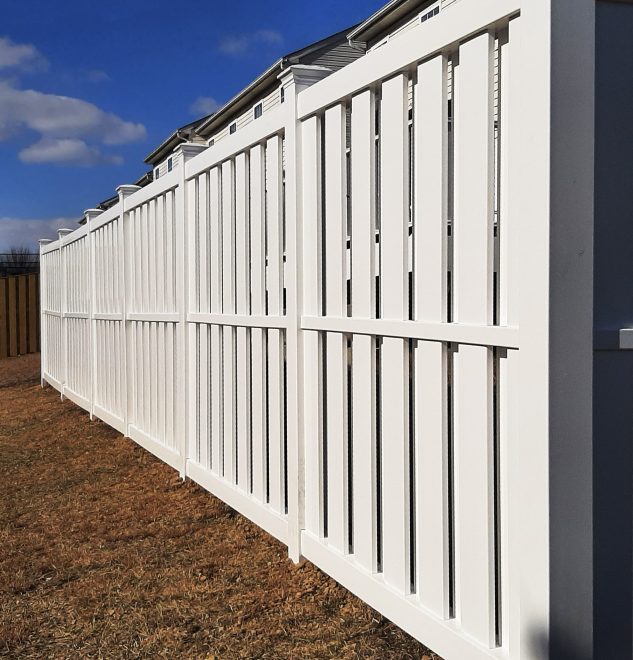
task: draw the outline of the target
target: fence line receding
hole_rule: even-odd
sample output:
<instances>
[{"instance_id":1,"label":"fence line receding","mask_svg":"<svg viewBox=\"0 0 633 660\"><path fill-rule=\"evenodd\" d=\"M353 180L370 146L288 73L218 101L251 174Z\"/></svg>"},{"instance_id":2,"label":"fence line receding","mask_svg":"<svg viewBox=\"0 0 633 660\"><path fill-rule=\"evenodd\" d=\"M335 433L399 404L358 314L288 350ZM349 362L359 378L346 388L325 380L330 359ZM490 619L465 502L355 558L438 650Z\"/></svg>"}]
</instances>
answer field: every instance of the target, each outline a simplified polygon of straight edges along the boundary
<instances>
[{"instance_id":1,"label":"fence line receding","mask_svg":"<svg viewBox=\"0 0 633 660\"><path fill-rule=\"evenodd\" d=\"M489 0L451 3L436 20L422 23L330 76L320 67L293 66L283 74L284 102L212 147L182 144L177 168L145 187L120 186L118 203L106 211L87 210L85 225L42 247L42 379L256 522L288 546L291 558L305 557L446 658L540 657L535 638L549 626L548 481L547 402L549 313L539 307L549 268L549 244L537 238L527 208L552 192L540 177L550 161L532 162L540 144L531 131L539 116L535 107L542 71L531 44L547 30L539 2Z\"/></svg>"}]
</instances>

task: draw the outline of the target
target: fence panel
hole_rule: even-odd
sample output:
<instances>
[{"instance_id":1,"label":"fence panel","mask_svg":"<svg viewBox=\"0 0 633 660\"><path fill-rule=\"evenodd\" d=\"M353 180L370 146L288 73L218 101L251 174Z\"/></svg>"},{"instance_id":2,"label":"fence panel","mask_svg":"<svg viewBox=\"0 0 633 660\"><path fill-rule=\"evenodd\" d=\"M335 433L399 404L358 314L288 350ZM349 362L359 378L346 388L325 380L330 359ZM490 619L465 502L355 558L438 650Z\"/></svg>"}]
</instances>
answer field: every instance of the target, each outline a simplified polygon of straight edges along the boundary
<instances>
[{"instance_id":1,"label":"fence panel","mask_svg":"<svg viewBox=\"0 0 633 660\"><path fill-rule=\"evenodd\" d=\"M7 280L7 292L8 308L16 311L9 317L8 323L9 329L9 351L11 355L18 355L18 329L17 296L17 279L12 278Z\"/></svg>"},{"instance_id":2,"label":"fence panel","mask_svg":"<svg viewBox=\"0 0 633 660\"><path fill-rule=\"evenodd\" d=\"M124 310L124 288L121 258L124 249L121 231L121 210L119 203L105 214L97 215L90 214L88 223L91 246L91 263L93 300L91 309L92 317L94 377L93 384L93 413L119 430L125 431L126 407L124 381L125 377Z\"/></svg>"},{"instance_id":3,"label":"fence panel","mask_svg":"<svg viewBox=\"0 0 633 660\"><path fill-rule=\"evenodd\" d=\"M28 351L27 338L28 334L27 315L27 282L25 277L19 278L17 281L18 325L19 344L18 349L20 354L26 354Z\"/></svg>"},{"instance_id":4,"label":"fence panel","mask_svg":"<svg viewBox=\"0 0 633 660\"><path fill-rule=\"evenodd\" d=\"M62 393L83 407L90 409L92 396L92 372L91 368L92 358L91 323L90 318L91 278L89 274L90 264L90 248L87 224L84 227L62 239L61 256L65 282L61 323L64 336L66 361Z\"/></svg>"},{"instance_id":5,"label":"fence panel","mask_svg":"<svg viewBox=\"0 0 633 660\"><path fill-rule=\"evenodd\" d=\"M39 274L31 274L27 276L28 282L28 352L33 353L38 351L40 342L39 333L40 313L39 300Z\"/></svg>"},{"instance_id":6,"label":"fence panel","mask_svg":"<svg viewBox=\"0 0 633 660\"><path fill-rule=\"evenodd\" d=\"M0 312L1 316L0 321L0 359L7 357L9 353L8 338L9 334L8 321L8 316L9 314L7 300L8 294L6 281L3 277L0 281Z\"/></svg>"},{"instance_id":7,"label":"fence panel","mask_svg":"<svg viewBox=\"0 0 633 660\"><path fill-rule=\"evenodd\" d=\"M171 174L125 199L124 225L125 249L129 278L126 282L127 307L125 311L126 327L129 419L128 432L132 438L174 467L179 469L182 461L178 440L177 423L184 400L184 394L178 386L179 363L183 358L178 340L177 326L180 320L178 297L182 288L182 280L177 267L177 231L176 196L179 183L175 171Z\"/></svg>"},{"instance_id":8,"label":"fence panel","mask_svg":"<svg viewBox=\"0 0 633 660\"><path fill-rule=\"evenodd\" d=\"M189 252L188 319L189 447L187 473L196 481L234 506L283 541L287 539L287 460L288 444L286 418L286 337L284 267L286 257L283 146L285 108L279 108L238 134L230 137L192 161L186 169L188 248ZM234 151L227 148L231 140L236 146Z\"/></svg>"},{"instance_id":9,"label":"fence panel","mask_svg":"<svg viewBox=\"0 0 633 660\"><path fill-rule=\"evenodd\" d=\"M40 343L40 312L39 289L39 274L31 274L19 275L0 278L0 359L24 354L38 352Z\"/></svg>"},{"instance_id":10,"label":"fence panel","mask_svg":"<svg viewBox=\"0 0 633 660\"><path fill-rule=\"evenodd\" d=\"M507 40L508 15L500 15L472 30L476 38L451 40L433 47L421 37L439 30L425 27L381 48L302 93L298 102L303 125L304 217L304 391L306 395L306 529L302 536L302 552L310 559L422 640L437 638L450 657L492 657L510 647L510 627L502 623L508 614L510 594L500 580L512 558L506 533L508 465L500 456L501 433L507 442L507 410L519 392L507 376L505 349L518 350L516 338L507 347L500 332L501 297L516 294L504 281L507 267L517 256L504 235L503 260L499 260L501 161L500 107L507 109L498 82ZM475 19L456 3L452 19Z\"/></svg>"},{"instance_id":11,"label":"fence panel","mask_svg":"<svg viewBox=\"0 0 633 660\"><path fill-rule=\"evenodd\" d=\"M41 286L41 308L42 312L41 329L42 334L41 343L42 377L61 392L64 376L63 370L64 350L62 324L62 298L64 287L60 245L60 240L42 247L40 264L42 281Z\"/></svg>"}]
</instances>

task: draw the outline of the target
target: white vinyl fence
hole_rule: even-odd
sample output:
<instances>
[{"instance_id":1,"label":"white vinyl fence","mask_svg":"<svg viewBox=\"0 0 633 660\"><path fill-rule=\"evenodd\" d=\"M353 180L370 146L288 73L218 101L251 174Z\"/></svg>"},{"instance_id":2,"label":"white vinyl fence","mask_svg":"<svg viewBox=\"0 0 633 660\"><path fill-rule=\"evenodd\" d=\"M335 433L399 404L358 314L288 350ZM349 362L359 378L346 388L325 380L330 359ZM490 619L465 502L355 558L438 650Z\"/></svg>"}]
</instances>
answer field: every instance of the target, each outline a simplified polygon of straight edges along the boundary
<instances>
[{"instance_id":1,"label":"white vinyl fence","mask_svg":"<svg viewBox=\"0 0 633 660\"><path fill-rule=\"evenodd\" d=\"M292 67L282 75L286 102L209 149L183 144L179 167L142 189L120 186L118 204L104 212L86 211L87 224L42 247L42 379L256 522L288 546L292 559L304 556L445 658L544 658L556 613L551 594L549 430L553 423L549 341L570 329L549 321L556 280L549 267L559 248L550 234L550 202L560 193L548 174L557 142L549 112L558 97L549 82L563 79L549 46L550 32L581 32L570 5L563 30L542 0L463 0L334 74L317 67Z\"/></svg>"}]
</instances>

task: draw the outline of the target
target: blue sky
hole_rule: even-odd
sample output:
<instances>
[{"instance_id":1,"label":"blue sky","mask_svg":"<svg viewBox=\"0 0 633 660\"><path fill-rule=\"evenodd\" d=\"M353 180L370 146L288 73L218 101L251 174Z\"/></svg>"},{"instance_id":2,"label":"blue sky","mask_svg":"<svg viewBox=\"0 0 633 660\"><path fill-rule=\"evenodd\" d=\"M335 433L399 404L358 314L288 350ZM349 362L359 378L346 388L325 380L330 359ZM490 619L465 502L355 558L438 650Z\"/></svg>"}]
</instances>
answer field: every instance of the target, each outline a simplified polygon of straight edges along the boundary
<instances>
[{"instance_id":1,"label":"blue sky","mask_svg":"<svg viewBox=\"0 0 633 660\"><path fill-rule=\"evenodd\" d=\"M176 128L228 100L279 57L364 19L383 3L379 0L294 0L225 2L197 0L177 3L169 0L88 2L84 0L14 0L4 4L0 26L0 251L14 245L30 244L79 218L83 211L113 194L117 185L134 181L145 171L144 157Z\"/></svg>"}]
</instances>

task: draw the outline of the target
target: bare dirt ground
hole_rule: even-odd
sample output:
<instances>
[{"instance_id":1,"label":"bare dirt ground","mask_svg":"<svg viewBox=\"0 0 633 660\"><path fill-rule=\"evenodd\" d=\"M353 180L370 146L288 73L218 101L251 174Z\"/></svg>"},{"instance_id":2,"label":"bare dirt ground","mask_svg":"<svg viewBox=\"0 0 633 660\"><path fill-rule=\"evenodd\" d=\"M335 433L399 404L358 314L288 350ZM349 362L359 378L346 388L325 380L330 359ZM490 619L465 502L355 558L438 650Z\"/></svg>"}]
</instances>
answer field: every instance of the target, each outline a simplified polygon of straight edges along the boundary
<instances>
[{"instance_id":1,"label":"bare dirt ground","mask_svg":"<svg viewBox=\"0 0 633 660\"><path fill-rule=\"evenodd\" d=\"M307 562L297 568L287 559L285 547L192 482L182 484L175 472L101 422L90 422L86 413L68 401L61 403L57 392L39 386L39 355L0 361L0 656L19 658L126 658L149 657L190 658L354 658L440 659Z\"/></svg>"}]
</instances>

